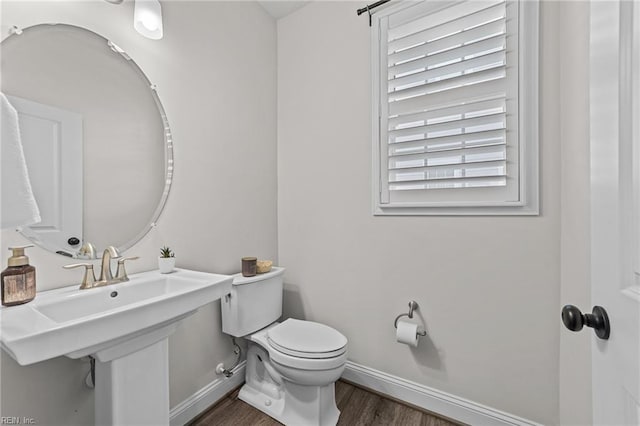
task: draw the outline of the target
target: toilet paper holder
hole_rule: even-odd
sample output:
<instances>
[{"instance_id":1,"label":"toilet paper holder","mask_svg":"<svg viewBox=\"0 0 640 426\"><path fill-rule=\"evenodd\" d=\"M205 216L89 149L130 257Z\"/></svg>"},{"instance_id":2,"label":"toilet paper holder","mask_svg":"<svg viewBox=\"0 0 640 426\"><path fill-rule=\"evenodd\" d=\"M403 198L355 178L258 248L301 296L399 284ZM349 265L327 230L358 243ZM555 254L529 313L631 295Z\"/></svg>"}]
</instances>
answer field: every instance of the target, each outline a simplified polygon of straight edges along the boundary
<instances>
[{"instance_id":1,"label":"toilet paper holder","mask_svg":"<svg viewBox=\"0 0 640 426\"><path fill-rule=\"evenodd\" d=\"M412 300L408 304L409 308L409 312L407 313L403 313L397 316L394 321L394 326L397 330L397 326L398 320L402 317L406 316L412 320L414 311L418 309L418 303ZM426 331L419 328L419 330L417 334L421 336L426 336Z\"/></svg>"}]
</instances>

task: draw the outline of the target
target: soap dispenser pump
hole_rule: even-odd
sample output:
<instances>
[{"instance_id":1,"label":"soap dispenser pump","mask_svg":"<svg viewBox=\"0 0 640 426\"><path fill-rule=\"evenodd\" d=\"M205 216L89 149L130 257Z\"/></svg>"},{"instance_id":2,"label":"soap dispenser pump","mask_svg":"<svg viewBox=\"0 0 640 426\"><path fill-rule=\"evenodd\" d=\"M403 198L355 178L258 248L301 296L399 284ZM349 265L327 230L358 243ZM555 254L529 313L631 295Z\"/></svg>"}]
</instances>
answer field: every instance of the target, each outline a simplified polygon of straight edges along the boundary
<instances>
[{"instance_id":1,"label":"soap dispenser pump","mask_svg":"<svg viewBox=\"0 0 640 426\"><path fill-rule=\"evenodd\" d=\"M35 267L29 265L29 259L25 254L24 250L34 245L28 245L26 246L10 247L9 250L12 250L13 254L8 260L8 266L1 274L1 303L5 306L12 306L26 303L34 299L36 295L36 284Z\"/></svg>"}]
</instances>

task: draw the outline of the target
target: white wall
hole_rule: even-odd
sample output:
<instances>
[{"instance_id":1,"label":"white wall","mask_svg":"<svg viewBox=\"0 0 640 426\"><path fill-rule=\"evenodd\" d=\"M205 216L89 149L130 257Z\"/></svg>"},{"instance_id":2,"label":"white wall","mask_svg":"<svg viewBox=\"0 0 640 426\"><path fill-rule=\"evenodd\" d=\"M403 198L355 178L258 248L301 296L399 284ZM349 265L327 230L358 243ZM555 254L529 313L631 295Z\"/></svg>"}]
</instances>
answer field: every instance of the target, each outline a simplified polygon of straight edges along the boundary
<instances>
[{"instance_id":1,"label":"white wall","mask_svg":"<svg viewBox=\"0 0 640 426\"><path fill-rule=\"evenodd\" d=\"M540 89L541 215L537 217L373 217L371 213L370 55L368 18L355 16L356 4L349 2L314 2L278 22L278 230L280 263L287 267L285 303L290 315L326 323L342 331L348 338L350 360L545 424L558 423L560 247L560 143L558 49L557 3L541 4L541 84ZM430 333L416 350L394 342L393 320L412 298L420 304L419 316Z\"/></svg>"},{"instance_id":2,"label":"white wall","mask_svg":"<svg viewBox=\"0 0 640 426\"><path fill-rule=\"evenodd\" d=\"M177 252L177 266L199 270L231 273L240 270L240 257L250 255L277 260L276 181L276 99L276 22L255 2L162 2L165 37L160 41L147 40L132 29L133 3L128 1L119 6L97 1L2 2L2 34L13 24L23 27L42 22L63 22L87 27L114 41L136 61L157 86L173 131L175 146L175 181L165 210L156 229L126 253L143 256L129 267L131 272L155 269L159 245L170 244ZM85 425L93 422L93 391L84 388L82 381L89 367L86 362L61 358L22 368L2 351L1 416L33 416L40 425ZM229 338L221 334L219 304L212 304L187 320L170 340L171 406L176 405L215 378L215 365L219 362L231 363L234 359ZM69 259L35 248L30 251L31 263L37 267L37 289L44 290L79 282L81 273L60 269ZM7 245L26 242L15 232L3 231L1 244L2 262L6 265Z\"/></svg>"},{"instance_id":3,"label":"white wall","mask_svg":"<svg viewBox=\"0 0 640 426\"><path fill-rule=\"evenodd\" d=\"M561 183L561 282L560 305L573 304L587 312L591 310L590 291L590 186L586 183L590 182L589 93L589 2L562 2L557 4L557 18L560 25L559 42L556 47L562 52L558 70L561 82L560 92L561 135L561 154L562 158ZM558 321L560 332L559 416L561 425L592 425L591 395L592 391L591 374L591 343L594 335L590 330L579 333L570 332Z\"/></svg>"}]
</instances>

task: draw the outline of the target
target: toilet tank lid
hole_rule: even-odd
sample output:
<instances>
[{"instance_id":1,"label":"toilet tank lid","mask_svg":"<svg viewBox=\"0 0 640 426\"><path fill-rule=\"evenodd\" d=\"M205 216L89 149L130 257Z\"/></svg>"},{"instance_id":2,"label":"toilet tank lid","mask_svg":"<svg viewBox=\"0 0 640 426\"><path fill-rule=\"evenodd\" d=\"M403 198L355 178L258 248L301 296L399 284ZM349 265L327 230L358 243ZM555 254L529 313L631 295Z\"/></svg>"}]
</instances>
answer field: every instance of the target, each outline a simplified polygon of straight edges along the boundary
<instances>
[{"instance_id":1,"label":"toilet tank lid","mask_svg":"<svg viewBox=\"0 0 640 426\"><path fill-rule=\"evenodd\" d=\"M303 353L315 354L333 352L344 348L347 344L347 338L335 329L326 325L309 321L305 321L289 318L280 324L272 328L267 331L267 336L269 340L277 345L292 351Z\"/></svg>"},{"instance_id":2,"label":"toilet tank lid","mask_svg":"<svg viewBox=\"0 0 640 426\"><path fill-rule=\"evenodd\" d=\"M240 273L232 275L233 277L232 285L242 285L256 282L272 278L283 274L286 268L278 267L272 267L271 271L266 273L260 274L250 277L245 277Z\"/></svg>"}]
</instances>

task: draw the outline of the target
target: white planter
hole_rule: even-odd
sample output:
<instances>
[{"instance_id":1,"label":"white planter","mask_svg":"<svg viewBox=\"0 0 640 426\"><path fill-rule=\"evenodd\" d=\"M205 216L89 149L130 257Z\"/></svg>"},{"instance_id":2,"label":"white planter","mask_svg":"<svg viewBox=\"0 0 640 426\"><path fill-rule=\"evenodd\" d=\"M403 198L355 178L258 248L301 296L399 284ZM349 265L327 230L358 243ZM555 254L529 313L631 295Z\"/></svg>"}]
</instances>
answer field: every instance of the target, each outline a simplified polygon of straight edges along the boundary
<instances>
[{"instance_id":1,"label":"white planter","mask_svg":"<svg viewBox=\"0 0 640 426\"><path fill-rule=\"evenodd\" d=\"M171 257L167 258L159 257L158 260L158 265L160 272L161 273L165 274L173 272L175 267L175 257Z\"/></svg>"}]
</instances>

